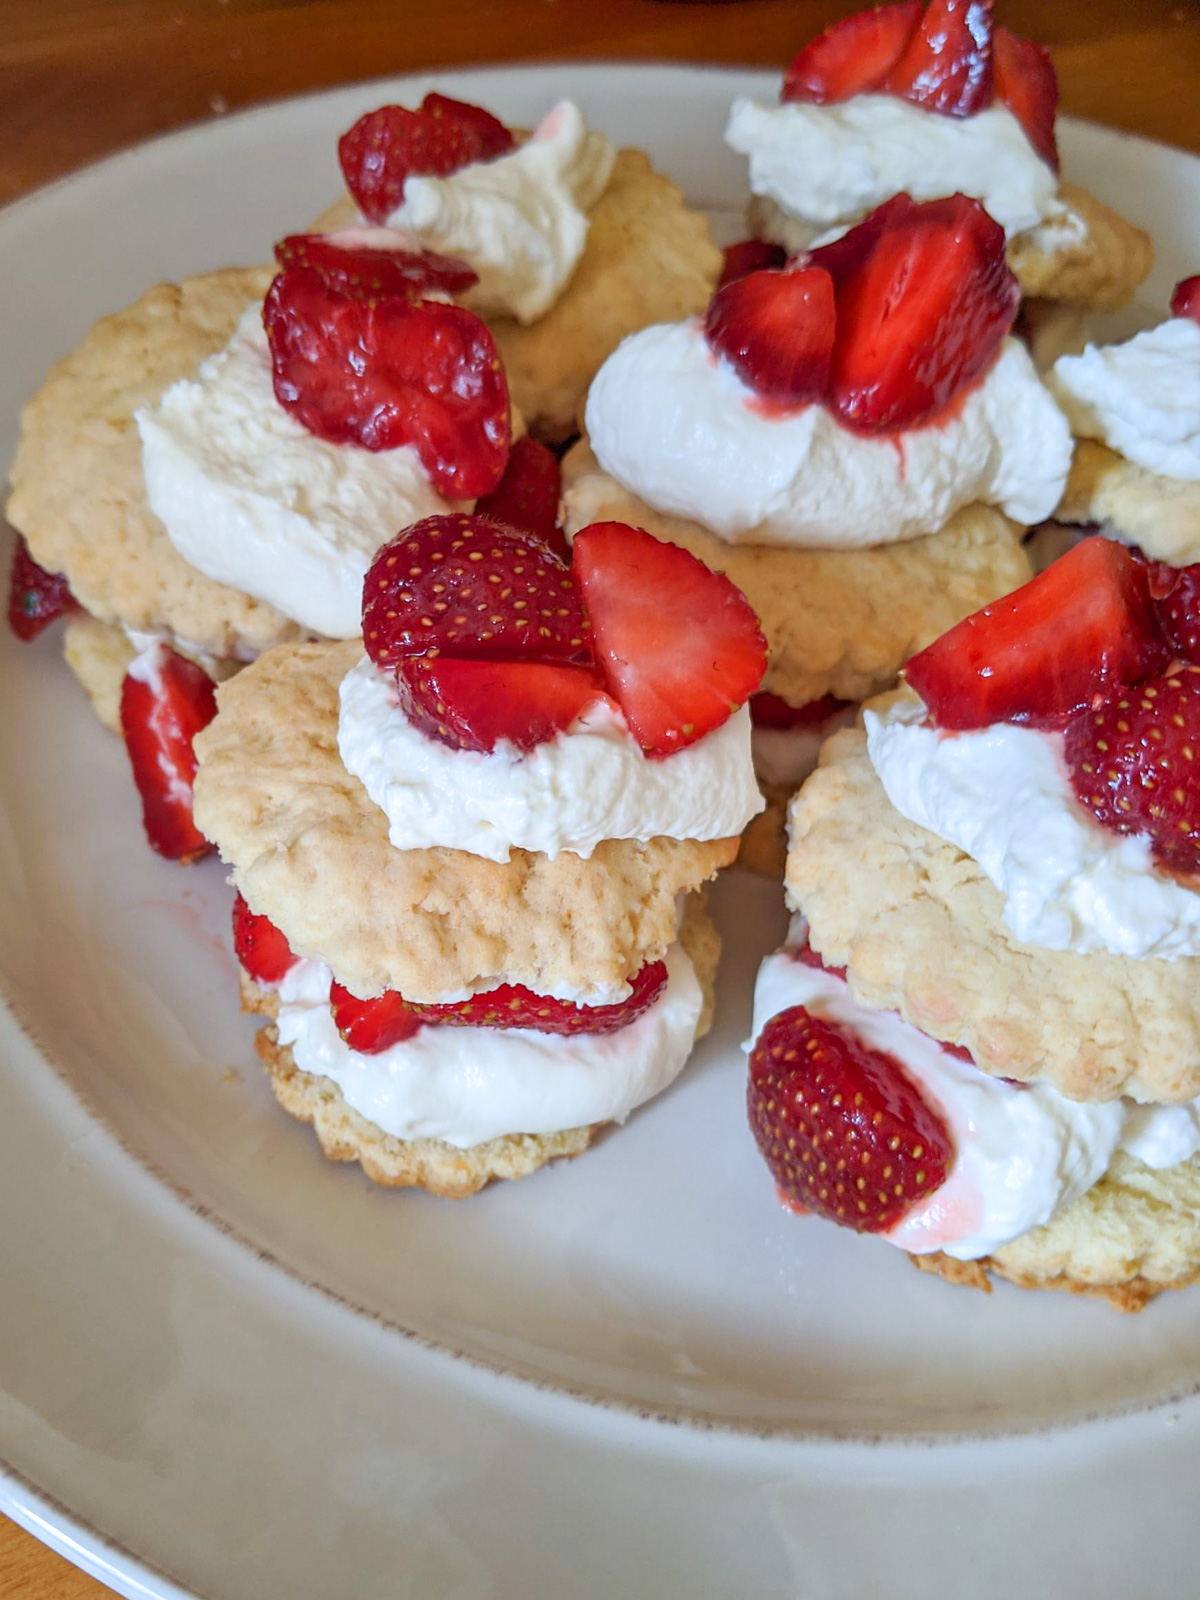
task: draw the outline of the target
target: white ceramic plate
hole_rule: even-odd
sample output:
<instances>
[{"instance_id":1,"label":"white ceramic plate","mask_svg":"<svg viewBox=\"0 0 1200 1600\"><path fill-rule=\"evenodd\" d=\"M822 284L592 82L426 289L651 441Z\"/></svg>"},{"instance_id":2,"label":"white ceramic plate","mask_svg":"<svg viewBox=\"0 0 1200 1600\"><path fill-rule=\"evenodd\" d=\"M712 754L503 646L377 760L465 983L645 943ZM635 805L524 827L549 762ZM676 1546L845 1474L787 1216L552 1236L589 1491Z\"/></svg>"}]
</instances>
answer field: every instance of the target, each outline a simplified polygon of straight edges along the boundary
<instances>
[{"instance_id":1,"label":"white ceramic plate","mask_svg":"<svg viewBox=\"0 0 1200 1600\"><path fill-rule=\"evenodd\" d=\"M28 648L0 641L0 987L11 1008L0 1024L0 1506L128 1595L432 1597L931 1594L1177 1595L1200 1555L1190 1487L1200 1462L1200 1291L1165 1298L1134 1319L1100 1305L1000 1288L990 1299L924 1278L890 1247L782 1214L744 1123L742 1053L754 966L784 927L778 892L734 874L715 897L727 944L718 1028L681 1083L580 1161L457 1204L383 1191L321 1158L310 1132L279 1112L252 1060L252 1024L238 1016L221 868L179 871L146 849L123 752L86 711L49 635ZM0 411L10 448L20 402L99 314L131 300L152 280L258 258L333 197L336 137L364 108L432 86L413 79L290 102L164 139L104 163L0 213L0 302L8 310ZM734 93L775 91L768 74L607 65L444 74L436 82L526 124L555 97L572 95L608 133L646 148L733 236L743 195L743 165L720 142L724 111ZM1086 125L1066 126L1066 169L1155 233L1160 257L1141 314L1160 312L1171 284L1200 263L1200 161Z\"/></svg>"}]
</instances>

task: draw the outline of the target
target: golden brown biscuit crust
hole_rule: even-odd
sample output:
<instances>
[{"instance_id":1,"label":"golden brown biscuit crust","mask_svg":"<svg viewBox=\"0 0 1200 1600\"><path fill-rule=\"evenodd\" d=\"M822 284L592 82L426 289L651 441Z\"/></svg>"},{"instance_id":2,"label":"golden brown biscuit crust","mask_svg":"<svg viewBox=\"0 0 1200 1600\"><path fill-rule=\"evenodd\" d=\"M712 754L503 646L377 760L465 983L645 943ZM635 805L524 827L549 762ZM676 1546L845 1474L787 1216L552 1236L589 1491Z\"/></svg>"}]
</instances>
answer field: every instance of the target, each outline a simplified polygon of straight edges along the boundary
<instances>
[{"instance_id":1,"label":"golden brown biscuit crust","mask_svg":"<svg viewBox=\"0 0 1200 1600\"><path fill-rule=\"evenodd\" d=\"M1121 540L1139 547L1149 556L1178 566L1200 561L1200 483L1173 479L1137 466L1098 441L1078 438L1075 443L1071 469L1062 501L1054 516L1057 520L1074 524L1097 523Z\"/></svg>"}]
</instances>

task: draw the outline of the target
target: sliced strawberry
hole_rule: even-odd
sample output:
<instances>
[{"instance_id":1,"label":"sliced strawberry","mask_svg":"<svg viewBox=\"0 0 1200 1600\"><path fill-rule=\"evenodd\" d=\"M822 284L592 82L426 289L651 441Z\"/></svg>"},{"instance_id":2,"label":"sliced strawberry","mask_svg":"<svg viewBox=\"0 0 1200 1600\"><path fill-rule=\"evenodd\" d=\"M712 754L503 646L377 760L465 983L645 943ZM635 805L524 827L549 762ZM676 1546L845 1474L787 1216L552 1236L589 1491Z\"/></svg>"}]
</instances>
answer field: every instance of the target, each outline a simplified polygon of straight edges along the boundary
<instances>
[{"instance_id":1,"label":"sliced strawberry","mask_svg":"<svg viewBox=\"0 0 1200 1600\"><path fill-rule=\"evenodd\" d=\"M881 89L911 41L921 19L921 0L905 0L901 3L860 11L834 23L799 52L785 73L780 100L825 104Z\"/></svg>"},{"instance_id":2,"label":"sliced strawberry","mask_svg":"<svg viewBox=\"0 0 1200 1600\"><path fill-rule=\"evenodd\" d=\"M930 1105L896 1059L867 1045L848 1029L795 1006L773 1017L761 1032L750 1057L748 1108L751 1130L779 1188L789 1201L857 1232L885 1232L944 1183L954 1156L954 1143L940 1114Z\"/></svg>"},{"instance_id":3,"label":"sliced strawberry","mask_svg":"<svg viewBox=\"0 0 1200 1600\"><path fill-rule=\"evenodd\" d=\"M495 158L514 148L514 137L508 128L484 109L431 92L414 111L390 104L365 115L339 140L338 155L345 181L364 218L380 224L402 203L405 180L411 175L447 175L466 165Z\"/></svg>"},{"instance_id":4,"label":"sliced strawberry","mask_svg":"<svg viewBox=\"0 0 1200 1600\"><path fill-rule=\"evenodd\" d=\"M61 575L48 573L33 560L25 540L18 536L15 544L10 573L8 604L8 623L13 634L22 641L32 640L59 617L80 610L72 596L66 579Z\"/></svg>"},{"instance_id":5,"label":"sliced strawberry","mask_svg":"<svg viewBox=\"0 0 1200 1600\"><path fill-rule=\"evenodd\" d=\"M1167 871L1193 879L1200 871L1200 666L1180 666L1162 676L1109 696L1101 705L1084 708L1066 725L1064 754L1076 796L1104 827L1119 833L1149 836L1154 860Z\"/></svg>"},{"instance_id":6,"label":"sliced strawberry","mask_svg":"<svg viewBox=\"0 0 1200 1600\"><path fill-rule=\"evenodd\" d=\"M837 287L837 329L831 369L830 403L843 423L865 433L909 427L932 419L989 367L1017 315L1021 292L1006 262L1004 232L975 200L959 195L915 205L906 195L888 203L853 232L826 250L814 251L810 259L832 271Z\"/></svg>"},{"instance_id":7,"label":"sliced strawberry","mask_svg":"<svg viewBox=\"0 0 1200 1600\"><path fill-rule=\"evenodd\" d=\"M476 515L439 515L414 524L380 549L364 581L363 628L365 650L378 667L391 668L407 657L445 652L461 658L544 660L548 662L586 664L591 660L589 628L568 567L538 539Z\"/></svg>"},{"instance_id":8,"label":"sliced strawberry","mask_svg":"<svg viewBox=\"0 0 1200 1600\"><path fill-rule=\"evenodd\" d=\"M209 853L213 847L196 827L192 817L193 784L196 768L193 739L216 715L215 686L201 668L161 643L138 661L124 679L120 702L121 724L135 779L142 800L145 831L153 849L168 859L189 863Z\"/></svg>"},{"instance_id":9,"label":"sliced strawberry","mask_svg":"<svg viewBox=\"0 0 1200 1600\"><path fill-rule=\"evenodd\" d=\"M571 561L570 548L557 520L561 495L561 470L558 457L544 444L526 435L513 444L504 474L496 488L476 503L475 511L538 538L567 564Z\"/></svg>"},{"instance_id":10,"label":"sliced strawberry","mask_svg":"<svg viewBox=\"0 0 1200 1600\"><path fill-rule=\"evenodd\" d=\"M487 493L500 480L510 447L510 420L507 384L492 336L479 317L461 307L398 297L368 303L334 292L312 271L289 269L277 275L266 297L263 316L271 350L276 398L308 431L334 443L353 443L374 451L413 445L435 487L447 497L464 498Z\"/></svg>"},{"instance_id":11,"label":"sliced strawberry","mask_svg":"<svg viewBox=\"0 0 1200 1600\"><path fill-rule=\"evenodd\" d=\"M993 0L931 0L922 19L886 80L886 90L934 112L957 117L967 117L987 107L993 99Z\"/></svg>"},{"instance_id":12,"label":"sliced strawberry","mask_svg":"<svg viewBox=\"0 0 1200 1600\"><path fill-rule=\"evenodd\" d=\"M534 661L463 660L440 655L402 660L397 670L398 696L406 718L429 737L455 749L490 753L503 738L525 752L565 731L588 705L604 694L597 676L588 668Z\"/></svg>"},{"instance_id":13,"label":"sliced strawberry","mask_svg":"<svg viewBox=\"0 0 1200 1600\"><path fill-rule=\"evenodd\" d=\"M297 960L282 932L265 915L253 913L240 892L235 894L232 914L233 943L237 959L249 976L261 983L269 985L279 983Z\"/></svg>"},{"instance_id":14,"label":"sliced strawberry","mask_svg":"<svg viewBox=\"0 0 1200 1600\"><path fill-rule=\"evenodd\" d=\"M1150 590L1164 635L1179 659L1200 666L1200 563L1178 568L1165 563L1153 562L1148 565Z\"/></svg>"},{"instance_id":15,"label":"sliced strawberry","mask_svg":"<svg viewBox=\"0 0 1200 1600\"><path fill-rule=\"evenodd\" d=\"M521 985L503 985L460 1002L447 1004L407 1003L395 990L373 1000L361 1001L335 982L331 987L331 1009L342 1037L358 1052L373 1055L412 1035L422 1026L441 1026L529 1030L562 1036L610 1034L626 1027L658 1001L669 979L664 962L647 963L631 978L631 993L625 1000L605 1006L590 1007L540 995Z\"/></svg>"},{"instance_id":16,"label":"sliced strawberry","mask_svg":"<svg viewBox=\"0 0 1200 1600\"><path fill-rule=\"evenodd\" d=\"M1055 122L1058 100L1057 76L1049 53L1043 46L1019 37L1004 27L996 27L994 40L995 98L1009 109L1022 125L1031 144L1044 161L1057 173L1060 169L1055 133Z\"/></svg>"},{"instance_id":17,"label":"sliced strawberry","mask_svg":"<svg viewBox=\"0 0 1200 1600\"><path fill-rule=\"evenodd\" d=\"M758 727L784 730L793 728L817 726L854 704L829 694L798 707L793 706L781 697L767 691L758 691L750 696L751 722Z\"/></svg>"},{"instance_id":18,"label":"sliced strawberry","mask_svg":"<svg viewBox=\"0 0 1200 1600\"><path fill-rule=\"evenodd\" d=\"M1200 323L1200 274L1183 280L1175 286L1170 303L1171 317L1187 318Z\"/></svg>"},{"instance_id":19,"label":"sliced strawberry","mask_svg":"<svg viewBox=\"0 0 1200 1600\"><path fill-rule=\"evenodd\" d=\"M755 614L741 591L680 547L658 541L644 531L617 522L595 523L574 536L575 572L592 627L596 666L610 694L616 699L634 735L649 756L666 756L700 739L726 721L759 685L766 666L766 644Z\"/></svg>"},{"instance_id":20,"label":"sliced strawberry","mask_svg":"<svg viewBox=\"0 0 1200 1600\"><path fill-rule=\"evenodd\" d=\"M782 246L763 240L750 238L726 247L723 253L723 265L717 288L721 289L755 271L783 267L788 255Z\"/></svg>"},{"instance_id":21,"label":"sliced strawberry","mask_svg":"<svg viewBox=\"0 0 1200 1600\"><path fill-rule=\"evenodd\" d=\"M359 243L341 242L338 235L312 234L289 236L275 245L275 258L282 268L304 269L316 273L330 290L364 301L399 295L419 298L425 291L434 290L460 295L479 281L476 272L464 262L426 249L387 248Z\"/></svg>"},{"instance_id":22,"label":"sliced strawberry","mask_svg":"<svg viewBox=\"0 0 1200 1600\"><path fill-rule=\"evenodd\" d=\"M705 315L705 333L711 347L726 358L749 386L767 399L796 404L821 398L826 393L835 334L834 284L828 273L814 266L788 269L756 271L717 290Z\"/></svg>"},{"instance_id":23,"label":"sliced strawberry","mask_svg":"<svg viewBox=\"0 0 1200 1600\"><path fill-rule=\"evenodd\" d=\"M946 729L978 728L1006 720L1055 722L1093 699L1162 671L1171 655L1159 628L1150 593L1147 566L1123 545L1103 538L1090 538L1075 546L1023 587L965 619L908 662L904 675L929 708L934 722Z\"/></svg>"}]
</instances>

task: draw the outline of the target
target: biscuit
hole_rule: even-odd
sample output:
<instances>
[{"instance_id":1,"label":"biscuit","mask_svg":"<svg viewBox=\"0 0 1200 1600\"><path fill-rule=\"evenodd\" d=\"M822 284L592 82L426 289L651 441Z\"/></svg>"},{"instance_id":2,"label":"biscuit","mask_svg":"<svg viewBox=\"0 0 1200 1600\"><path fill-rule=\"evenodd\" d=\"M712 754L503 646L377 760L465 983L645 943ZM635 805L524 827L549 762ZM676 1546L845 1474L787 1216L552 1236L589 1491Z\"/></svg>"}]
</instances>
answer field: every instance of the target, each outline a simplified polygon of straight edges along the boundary
<instances>
[{"instance_id":1,"label":"biscuit","mask_svg":"<svg viewBox=\"0 0 1200 1600\"><path fill-rule=\"evenodd\" d=\"M113 733L121 735L120 701L125 674L136 652L134 647L122 630L85 614L69 617L63 635L63 653L68 665L83 689L101 723Z\"/></svg>"},{"instance_id":2,"label":"biscuit","mask_svg":"<svg viewBox=\"0 0 1200 1600\"><path fill-rule=\"evenodd\" d=\"M792 790L782 786L770 784L760 778L759 783L765 802L765 808L748 824L741 837L737 864L749 871L777 882L783 877L787 854L787 813Z\"/></svg>"},{"instance_id":3,"label":"biscuit","mask_svg":"<svg viewBox=\"0 0 1200 1600\"><path fill-rule=\"evenodd\" d=\"M676 184L656 171L641 150L620 149L607 189L591 211L586 247L562 296L540 320L527 327L506 316L488 320L504 364L513 401L532 434L557 443L576 432L584 398L595 373L624 337L654 323L682 320L705 309L723 265L721 253L713 243L705 216L689 208ZM347 196L313 224L320 232L356 225L360 218Z\"/></svg>"},{"instance_id":4,"label":"biscuit","mask_svg":"<svg viewBox=\"0 0 1200 1600\"><path fill-rule=\"evenodd\" d=\"M1174 479L1143 469L1096 440L1077 439L1064 497L1054 515L1058 520L1074 524L1097 523L1117 537L1142 549L1149 557L1181 566L1200 561L1200 482Z\"/></svg>"},{"instance_id":5,"label":"biscuit","mask_svg":"<svg viewBox=\"0 0 1200 1600\"><path fill-rule=\"evenodd\" d=\"M769 645L769 663L762 686L797 707L828 694L854 702L891 685L905 660L973 611L1026 582L1032 574L1014 526L996 509L977 504L962 509L939 534L853 552L728 544L695 522L656 512L601 470L586 440L570 449L563 462L563 516L568 535L595 521L618 520L641 526L657 537L680 545L739 585L758 614Z\"/></svg>"},{"instance_id":6,"label":"biscuit","mask_svg":"<svg viewBox=\"0 0 1200 1600\"><path fill-rule=\"evenodd\" d=\"M1014 330L1026 343L1036 369L1043 376L1049 371L1060 356L1081 354L1089 342L1091 322L1090 314L1084 309L1067 303L1033 298L1022 301L1018 321Z\"/></svg>"},{"instance_id":7,"label":"biscuit","mask_svg":"<svg viewBox=\"0 0 1200 1600\"><path fill-rule=\"evenodd\" d=\"M264 294L273 276L271 268L233 268L150 289L130 307L100 320L76 350L57 363L22 414L20 443L12 467L8 518L26 539L35 560L49 571L64 573L75 597L100 622L122 624L139 631L167 631L216 657L257 651L298 631L275 609L199 574L175 549L146 501L135 410L154 403L175 380L191 375L205 358L225 346L247 305Z\"/></svg>"},{"instance_id":8,"label":"biscuit","mask_svg":"<svg viewBox=\"0 0 1200 1600\"><path fill-rule=\"evenodd\" d=\"M503 864L450 849L399 851L389 843L386 817L343 766L337 749L338 685L362 648L354 642L279 646L219 688L217 718L198 736L194 812L198 826L218 847L247 903L278 925L298 953L325 960L343 984L364 997L395 987L414 1001L437 1001L448 993L514 981L544 993L610 993L645 961L659 958L676 935L676 894L698 888L736 857L737 838L712 841L604 841L587 861L566 851L554 859L518 850Z\"/></svg>"},{"instance_id":9,"label":"biscuit","mask_svg":"<svg viewBox=\"0 0 1200 1600\"><path fill-rule=\"evenodd\" d=\"M1003 897L973 860L955 846L903 818L890 804L868 757L864 732L856 728L838 733L822 747L821 764L792 803L786 883L789 901L809 919L811 943L828 965L847 968L852 994L867 1007L895 1011L935 1038L966 1047L980 1068L1003 1077L1044 1080L1072 1099L1100 1101L1125 1093L1144 1100L1176 1102L1200 1095L1200 957L1170 961L1042 949L1018 942L1002 919Z\"/></svg>"}]
</instances>

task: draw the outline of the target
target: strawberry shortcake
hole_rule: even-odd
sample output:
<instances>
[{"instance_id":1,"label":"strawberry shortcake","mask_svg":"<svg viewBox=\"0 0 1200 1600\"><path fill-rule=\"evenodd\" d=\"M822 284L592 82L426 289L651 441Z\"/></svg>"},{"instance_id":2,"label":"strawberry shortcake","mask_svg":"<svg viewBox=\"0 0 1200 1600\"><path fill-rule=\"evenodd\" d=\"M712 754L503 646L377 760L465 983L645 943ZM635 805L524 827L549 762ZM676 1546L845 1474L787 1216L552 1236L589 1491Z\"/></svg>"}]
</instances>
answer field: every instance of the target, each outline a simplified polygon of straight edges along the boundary
<instances>
[{"instance_id":1,"label":"strawberry shortcake","mask_svg":"<svg viewBox=\"0 0 1200 1600\"><path fill-rule=\"evenodd\" d=\"M340 140L338 155L349 194L316 221L314 228L354 242L418 241L471 265L479 281L460 298L487 319L506 368L515 403L535 435L557 442L574 434L587 387L603 360L627 334L655 322L699 313L712 292L722 262L703 216L687 207L679 190L636 149L616 149L569 100L556 104L529 135L515 132L481 108L432 93L414 110L390 104L364 115Z\"/></svg>"},{"instance_id":2,"label":"strawberry shortcake","mask_svg":"<svg viewBox=\"0 0 1200 1600\"><path fill-rule=\"evenodd\" d=\"M239 894L234 927L247 1007L270 1018L259 1045L281 1104L314 1127L329 1157L358 1160L376 1181L459 1196L586 1148L601 1125L623 1119L677 1076L708 1019L718 939L703 910L703 886L736 855L738 834L761 805L752 771L748 701L765 668L765 646L752 609L733 585L684 552L628 525L605 523L578 533L571 567L542 541L487 516L440 515L407 528L379 552L364 585L362 642L281 644L219 689L219 713L196 741L195 818L231 866Z\"/></svg>"},{"instance_id":3,"label":"strawberry shortcake","mask_svg":"<svg viewBox=\"0 0 1200 1600\"><path fill-rule=\"evenodd\" d=\"M1123 306L1151 267L1149 238L1078 186L1060 180L1055 128L1058 93L1054 68L1045 49L993 24L993 0L903 0L839 20L801 50L785 73L778 106L762 106L746 98L734 101L725 136L730 146L749 160L752 229L793 254L842 231L898 192L928 201L961 192L978 199L1005 231L1008 259L1024 295L1080 308L1110 311Z\"/></svg>"},{"instance_id":4,"label":"strawberry shortcake","mask_svg":"<svg viewBox=\"0 0 1200 1600\"><path fill-rule=\"evenodd\" d=\"M1047 518L1061 495L1072 452L1067 425L1011 330L1020 294L1004 258L1003 232L976 201L960 196L922 204L897 196L837 241L780 268L757 269L723 284L702 318L647 329L627 339L599 371L586 404L587 437L564 461L564 516L568 532L599 518L619 516L683 546L740 585L761 618L771 654L762 698L756 700L756 760L772 808L747 842L747 860L778 871L783 806L814 761L820 740L864 698L893 683L905 659L960 618L1029 578L1018 530Z\"/></svg>"},{"instance_id":5,"label":"strawberry shortcake","mask_svg":"<svg viewBox=\"0 0 1200 1600\"><path fill-rule=\"evenodd\" d=\"M1087 539L1019 591L967 619L908 663L906 686L866 706L860 728L835 735L794 804L786 889L797 919L787 948L764 963L757 988L749 1090L750 1124L785 1203L904 1248L924 1268L986 1289L990 1273L1024 1285L1103 1295L1126 1310L1200 1275L1200 652L1185 652L1155 598L1149 563L1114 540Z\"/></svg>"}]
</instances>

